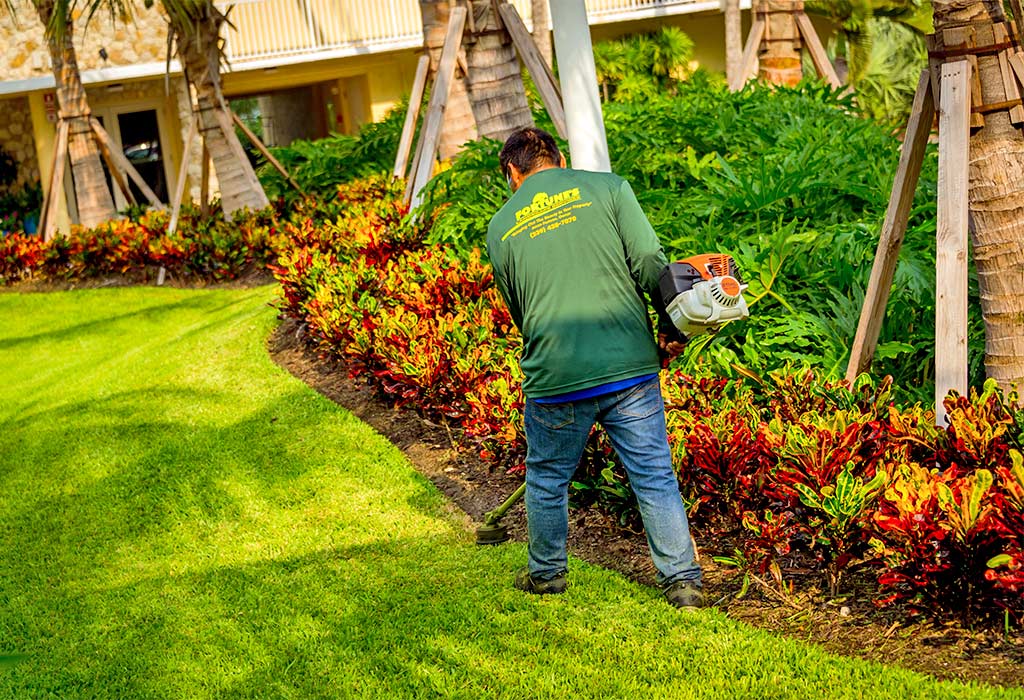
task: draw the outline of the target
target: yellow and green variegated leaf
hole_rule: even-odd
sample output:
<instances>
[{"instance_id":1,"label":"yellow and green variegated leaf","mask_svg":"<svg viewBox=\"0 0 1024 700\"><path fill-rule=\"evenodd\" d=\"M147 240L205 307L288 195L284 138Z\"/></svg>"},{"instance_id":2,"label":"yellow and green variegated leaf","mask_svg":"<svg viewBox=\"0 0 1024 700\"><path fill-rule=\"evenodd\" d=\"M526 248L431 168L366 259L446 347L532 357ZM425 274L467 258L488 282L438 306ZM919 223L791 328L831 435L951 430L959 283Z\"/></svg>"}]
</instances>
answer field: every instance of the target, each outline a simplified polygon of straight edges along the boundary
<instances>
[{"instance_id":1,"label":"yellow and green variegated leaf","mask_svg":"<svg viewBox=\"0 0 1024 700\"><path fill-rule=\"evenodd\" d=\"M797 483L795 487L799 494L802 502L806 505L813 508L822 509L822 503L818 496L811 488L806 485Z\"/></svg>"},{"instance_id":2,"label":"yellow and green variegated leaf","mask_svg":"<svg viewBox=\"0 0 1024 700\"><path fill-rule=\"evenodd\" d=\"M981 514L981 502L984 496L993 484L993 475L989 470L983 469L979 469L973 476L973 484L969 499L967 511L968 527L973 526Z\"/></svg>"},{"instance_id":3,"label":"yellow and green variegated leaf","mask_svg":"<svg viewBox=\"0 0 1024 700\"><path fill-rule=\"evenodd\" d=\"M952 490L945 484L941 483L937 485L937 499L940 506L943 510L948 511L951 506L955 504Z\"/></svg>"}]
</instances>

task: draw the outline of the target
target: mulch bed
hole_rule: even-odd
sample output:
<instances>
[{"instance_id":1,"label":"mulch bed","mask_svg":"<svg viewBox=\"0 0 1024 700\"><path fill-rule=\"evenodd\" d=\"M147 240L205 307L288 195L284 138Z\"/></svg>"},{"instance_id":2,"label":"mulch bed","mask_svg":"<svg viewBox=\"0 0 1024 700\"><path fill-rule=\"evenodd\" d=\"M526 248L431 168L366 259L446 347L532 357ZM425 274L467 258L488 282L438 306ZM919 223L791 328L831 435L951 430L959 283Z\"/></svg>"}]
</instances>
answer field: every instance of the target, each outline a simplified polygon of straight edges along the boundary
<instances>
[{"instance_id":1,"label":"mulch bed","mask_svg":"<svg viewBox=\"0 0 1024 700\"><path fill-rule=\"evenodd\" d=\"M879 610L872 603L871 578L852 576L844 585L846 596L832 600L822 588L821 575L809 569L786 569L787 579L795 580L795 593L785 595L766 583L753 582L745 596L738 598L742 580L732 571L716 564L711 556L732 552L728 543L706 541L697 527L693 533L702 551L701 558L709 600L735 620L820 645L830 652L893 664L941 678L1009 686L1024 686L1024 636L1018 627L1007 634L989 624L972 630L958 623L941 623L916 617L898 608ZM495 471L473 453L457 450L450 429L422 418L413 410L397 409L374 389L350 377L347 367L338 359L320 356L307 342L302 324L286 319L268 339L269 352L277 363L305 383L365 421L401 449L414 466L477 524L521 483L522 477ZM643 534L624 532L595 509L571 511L569 549L575 557L618 571L641 584L654 585L654 571ZM520 501L503 519L514 540L525 541L525 509Z\"/></svg>"}]
</instances>

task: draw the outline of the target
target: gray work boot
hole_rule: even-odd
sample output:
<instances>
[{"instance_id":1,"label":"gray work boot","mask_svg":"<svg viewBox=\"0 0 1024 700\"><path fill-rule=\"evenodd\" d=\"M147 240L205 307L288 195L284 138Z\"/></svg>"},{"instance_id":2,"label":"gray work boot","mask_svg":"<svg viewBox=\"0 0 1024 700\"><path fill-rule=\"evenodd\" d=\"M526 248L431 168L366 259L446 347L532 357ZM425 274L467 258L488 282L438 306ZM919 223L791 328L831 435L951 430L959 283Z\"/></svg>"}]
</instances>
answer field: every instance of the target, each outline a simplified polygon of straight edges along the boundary
<instances>
[{"instance_id":1,"label":"gray work boot","mask_svg":"<svg viewBox=\"0 0 1024 700\"><path fill-rule=\"evenodd\" d=\"M664 595L668 602L675 607L683 609L691 609L704 607L704 597L701 585L692 581L677 581L670 584L664 588Z\"/></svg>"},{"instance_id":2,"label":"gray work boot","mask_svg":"<svg viewBox=\"0 0 1024 700\"><path fill-rule=\"evenodd\" d=\"M542 595L549 594L560 594L564 592L567 587L567 582L565 576L560 574L549 580L542 581L531 578L528 567L523 567L516 572L514 583L515 588L529 593Z\"/></svg>"}]
</instances>

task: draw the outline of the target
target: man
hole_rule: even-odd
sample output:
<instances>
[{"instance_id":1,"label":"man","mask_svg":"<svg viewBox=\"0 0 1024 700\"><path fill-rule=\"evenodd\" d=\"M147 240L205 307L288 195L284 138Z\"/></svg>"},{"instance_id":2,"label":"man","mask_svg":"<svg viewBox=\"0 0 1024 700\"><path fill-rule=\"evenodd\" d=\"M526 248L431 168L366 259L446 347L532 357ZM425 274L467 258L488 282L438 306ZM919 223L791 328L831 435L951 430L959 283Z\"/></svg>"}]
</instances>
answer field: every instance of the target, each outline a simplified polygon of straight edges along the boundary
<instances>
[{"instance_id":1,"label":"man","mask_svg":"<svg viewBox=\"0 0 1024 700\"><path fill-rule=\"evenodd\" d=\"M628 183L616 175L567 169L553 137L540 129L527 128L510 135L500 154L501 169L514 195L491 219L486 242L499 288L522 335L527 450L526 501L529 536L529 565L516 574L515 587L538 595L565 591L567 567L568 487L594 422L601 423L624 465L639 504L658 581L670 603L685 608L702 606L701 569L696 562L687 517L672 467L658 376L661 365L643 294L647 294L662 318L659 345L668 356L679 353L683 347L663 311L657 280L667 262L656 235L642 211Z\"/></svg>"}]
</instances>

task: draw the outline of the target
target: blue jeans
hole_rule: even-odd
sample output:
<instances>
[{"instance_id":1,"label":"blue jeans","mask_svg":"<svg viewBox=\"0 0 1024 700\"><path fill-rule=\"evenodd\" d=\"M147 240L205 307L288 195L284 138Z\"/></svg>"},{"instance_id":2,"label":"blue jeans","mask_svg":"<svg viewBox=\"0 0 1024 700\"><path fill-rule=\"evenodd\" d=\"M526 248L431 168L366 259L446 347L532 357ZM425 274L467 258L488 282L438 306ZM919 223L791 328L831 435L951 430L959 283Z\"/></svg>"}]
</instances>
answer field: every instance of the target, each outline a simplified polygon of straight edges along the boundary
<instances>
[{"instance_id":1,"label":"blue jeans","mask_svg":"<svg viewBox=\"0 0 1024 700\"><path fill-rule=\"evenodd\" d=\"M636 386L614 393L567 403L543 404L527 399L525 413L527 445L526 502L529 536L529 571L534 580L548 580L567 571L568 486L581 457L595 421L604 428L625 468L638 502L659 584L664 585L683 580L701 583L702 571L696 562L686 513L672 466L659 381L655 378Z\"/></svg>"}]
</instances>

